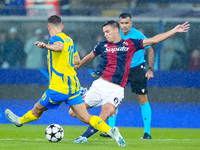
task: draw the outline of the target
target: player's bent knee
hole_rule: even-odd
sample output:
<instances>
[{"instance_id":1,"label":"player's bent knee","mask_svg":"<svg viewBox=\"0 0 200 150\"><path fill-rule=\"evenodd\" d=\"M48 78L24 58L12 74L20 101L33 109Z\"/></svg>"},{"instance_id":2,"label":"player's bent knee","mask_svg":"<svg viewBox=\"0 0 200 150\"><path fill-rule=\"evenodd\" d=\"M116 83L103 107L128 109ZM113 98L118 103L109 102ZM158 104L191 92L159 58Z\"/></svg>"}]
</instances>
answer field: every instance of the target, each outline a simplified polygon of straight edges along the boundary
<instances>
[{"instance_id":1,"label":"player's bent knee","mask_svg":"<svg viewBox=\"0 0 200 150\"><path fill-rule=\"evenodd\" d=\"M71 108L69 110L69 114L70 116L75 118L76 117L77 117Z\"/></svg>"},{"instance_id":2,"label":"player's bent knee","mask_svg":"<svg viewBox=\"0 0 200 150\"><path fill-rule=\"evenodd\" d=\"M114 114L116 112L117 108L113 105L109 103L103 105L99 116L101 117L99 118L101 118L105 121L107 121L110 116L112 116L112 114Z\"/></svg>"}]
</instances>

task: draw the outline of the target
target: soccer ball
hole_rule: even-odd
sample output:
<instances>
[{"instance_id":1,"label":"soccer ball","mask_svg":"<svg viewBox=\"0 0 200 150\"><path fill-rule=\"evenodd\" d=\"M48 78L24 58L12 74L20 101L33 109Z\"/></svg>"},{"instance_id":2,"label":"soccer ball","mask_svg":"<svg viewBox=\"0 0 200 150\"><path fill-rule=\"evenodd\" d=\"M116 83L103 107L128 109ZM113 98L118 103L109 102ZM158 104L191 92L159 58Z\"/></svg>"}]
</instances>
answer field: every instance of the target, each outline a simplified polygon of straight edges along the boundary
<instances>
[{"instance_id":1,"label":"soccer ball","mask_svg":"<svg viewBox=\"0 0 200 150\"><path fill-rule=\"evenodd\" d=\"M64 135L64 131L62 127L60 125L56 124L52 124L48 126L45 131L45 135L48 141L53 142L58 142L62 139Z\"/></svg>"}]
</instances>

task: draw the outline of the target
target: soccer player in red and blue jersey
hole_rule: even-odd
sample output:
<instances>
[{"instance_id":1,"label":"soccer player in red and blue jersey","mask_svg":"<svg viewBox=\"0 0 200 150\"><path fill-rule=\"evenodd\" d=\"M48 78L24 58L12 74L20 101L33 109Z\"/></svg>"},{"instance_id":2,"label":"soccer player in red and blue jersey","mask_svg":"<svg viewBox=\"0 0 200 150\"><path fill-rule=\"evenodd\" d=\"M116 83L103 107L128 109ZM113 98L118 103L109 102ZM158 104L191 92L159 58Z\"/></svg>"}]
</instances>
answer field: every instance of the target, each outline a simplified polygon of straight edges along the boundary
<instances>
[{"instance_id":1,"label":"soccer player in red and blue jersey","mask_svg":"<svg viewBox=\"0 0 200 150\"><path fill-rule=\"evenodd\" d=\"M94 81L91 87L87 93L86 92L85 103L86 107L89 108L101 106L101 111L99 116L105 121L113 114L114 114L117 108L121 102L124 96L124 88L127 84L130 67L133 55L136 51L144 48L144 47L158 43L168 38L178 32L187 32L189 28L188 21L181 25L178 25L174 28L167 32L159 34L151 38L146 39L142 40L130 39L125 40L120 37L119 28L119 24L116 22L111 20L103 25L103 31L107 41L101 42L96 46L92 52L83 58L78 66L75 66L76 69L78 69L85 64L93 60L96 56L100 55L100 62L96 69L96 74L101 77ZM73 143L85 143L88 141L86 139L98 131L91 126L90 125L85 133L84 133L78 138ZM72 117L77 117L70 108L69 113Z\"/></svg>"},{"instance_id":2,"label":"soccer player in red and blue jersey","mask_svg":"<svg viewBox=\"0 0 200 150\"><path fill-rule=\"evenodd\" d=\"M147 93L148 95L147 83L147 79L149 80L154 77L153 71L154 59L154 51L152 47L146 45L145 49L143 49L136 51L132 59L132 60L129 73L129 77L128 81L130 82L131 87L131 91L137 95L139 103L141 108L141 112L144 125L144 134L142 138L140 139L151 139L152 137L150 132L151 122L151 107L149 103ZM131 15L128 13L123 13L119 15L120 34L121 38L125 39L125 40L130 38L137 39L146 39L145 35L138 30L132 27ZM145 65L144 52L145 50L148 52L148 64L149 68L146 73L145 67ZM116 119L116 115L112 117L109 117L108 122L111 127L115 126ZM105 137L110 137L108 134L104 133L100 133L100 136Z\"/></svg>"}]
</instances>

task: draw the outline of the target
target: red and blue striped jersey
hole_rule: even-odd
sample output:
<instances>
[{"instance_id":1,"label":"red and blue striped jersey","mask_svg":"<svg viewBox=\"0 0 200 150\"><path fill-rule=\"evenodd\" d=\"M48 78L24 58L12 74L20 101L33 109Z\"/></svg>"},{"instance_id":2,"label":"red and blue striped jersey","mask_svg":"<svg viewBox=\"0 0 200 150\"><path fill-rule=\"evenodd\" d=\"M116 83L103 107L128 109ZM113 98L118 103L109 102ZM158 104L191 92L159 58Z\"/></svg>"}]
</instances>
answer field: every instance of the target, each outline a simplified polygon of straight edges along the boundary
<instances>
[{"instance_id":1,"label":"red and blue striped jersey","mask_svg":"<svg viewBox=\"0 0 200 150\"><path fill-rule=\"evenodd\" d=\"M133 39L126 39L128 40L121 39L121 41L117 43L110 43L107 41L101 42L97 45L95 47L93 51L93 52L96 56L100 54L100 62L97 67L95 71L96 74L106 80L112 82L121 86L124 87L126 86L128 80L128 76L132 58L134 54L137 50L143 49L143 40Z\"/></svg>"}]
</instances>

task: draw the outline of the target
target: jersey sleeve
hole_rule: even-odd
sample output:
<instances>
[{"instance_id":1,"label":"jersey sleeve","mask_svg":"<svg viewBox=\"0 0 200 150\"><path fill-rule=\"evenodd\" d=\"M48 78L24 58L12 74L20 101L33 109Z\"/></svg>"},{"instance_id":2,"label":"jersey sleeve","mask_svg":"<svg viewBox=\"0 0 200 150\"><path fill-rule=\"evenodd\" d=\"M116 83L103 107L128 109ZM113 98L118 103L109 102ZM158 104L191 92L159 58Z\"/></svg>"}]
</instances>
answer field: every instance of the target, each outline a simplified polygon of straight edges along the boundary
<instances>
[{"instance_id":1,"label":"jersey sleeve","mask_svg":"<svg viewBox=\"0 0 200 150\"><path fill-rule=\"evenodd\" d=\"M51 45L55 43L63 43L64 45L64 42L62 38L58 36L54 35L56 36L53 36L50 40L49 44Z\"/></svg>"},{"instance_id":2,"label":"jersey sleeve","mask_svg":"<svg viewBox=\"0 0 200 150\"><path fill-rule=\"evenodd\" d=\"M138 30L136 30L137 34L135 35L137 35L137 39L147 39L147 38L143 33ZM149 46L147 46L143 48L146 50L147 50L151 47Z\"/></svg>"},{"instance_id":3,"label":"jersey sleeve","mask_svg":"<svg viewBox=\"0 0 200 150\"><path fill-rule=\"evenodd\" d=\"M136 50L144 49L143 44L143 40L141 39L131 39L135 46Z\"/></svg>"},{"instance_id":4,"label":"jersey sleeve","mask_svg":"<svg viewBox=\"0 0 200 150\"><path fill-rule=\"evenodd\" d=\"M101 45L100 43L96 45L93 50L94 55L97 56L101 54L101 47L100 49Z\"/></svg>"}]
</instances>

